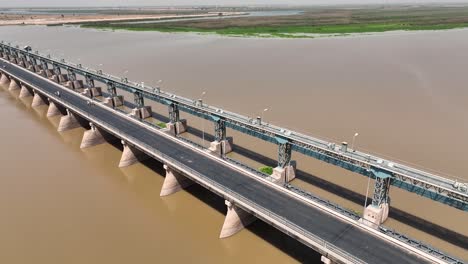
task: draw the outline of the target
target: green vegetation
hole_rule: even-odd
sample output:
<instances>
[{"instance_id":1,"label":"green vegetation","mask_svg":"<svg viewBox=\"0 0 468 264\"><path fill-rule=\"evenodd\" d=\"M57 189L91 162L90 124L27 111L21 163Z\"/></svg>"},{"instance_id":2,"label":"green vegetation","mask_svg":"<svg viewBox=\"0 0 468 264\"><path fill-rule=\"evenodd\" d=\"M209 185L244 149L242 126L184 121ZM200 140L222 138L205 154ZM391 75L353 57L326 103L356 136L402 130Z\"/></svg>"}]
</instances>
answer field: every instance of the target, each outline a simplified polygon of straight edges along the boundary
<instances>
[{"instance_id":1,"label":"green vegetation","mask_svg":"<svg viewBox=\"0 0 468 264\"><path fill-rule=\"evenodd\" d=\"M181 21L174 21L147 23L125 23L95 22L81 25L92 28L118 30L172 32L195 32L205 34L213 33L230 36L265 37L285 37L296 38L313 37L323 35L340 36L355 33L380 32L399 30L441 30L468 27L468 7L438 7L434 6L420 7L393 6L389 7L379 7L375 6L355 9L341 7L331 8L306 8L303 13L287 16L255 17L244 17L217 19L204 19Z\"/></svg>"},{"instance_id":2,"label":"green vegetation","mask_svg":"<svg viewBox=\"0 0 468 264\"><path fill-rule=\"evenodd\" d=\"M158 122L160 123L155 124L161 128L164 128L162 129L166 128L166 123L162 122Z\"/></svg>"},{"instance_id":3,"label":"green vegetation","mask_svg":"<svg viewBox=\"0 0 468 264\"><path fill-rule=\"evenodd\" d=\"M263 173L270 175L274 174L273 173L273 168L269 166L262 166L264 167L260 167L258 170Z\"/></svg>"}]
</instances>

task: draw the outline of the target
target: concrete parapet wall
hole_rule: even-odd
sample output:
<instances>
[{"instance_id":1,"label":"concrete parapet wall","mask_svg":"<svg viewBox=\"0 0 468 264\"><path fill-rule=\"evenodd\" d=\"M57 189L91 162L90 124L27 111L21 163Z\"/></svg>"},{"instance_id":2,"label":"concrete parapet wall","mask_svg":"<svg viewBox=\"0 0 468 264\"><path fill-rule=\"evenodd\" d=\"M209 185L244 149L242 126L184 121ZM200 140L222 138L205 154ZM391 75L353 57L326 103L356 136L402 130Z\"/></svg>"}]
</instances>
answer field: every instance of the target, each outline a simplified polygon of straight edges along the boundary
<instances>
[{"instance_id":1,"label":"concrete parapet wall","mask_svg":"<svg viewBox=\"0 0 468 264\"><path fill-rule=\"evenodd\" d=\"M224 238L229 237L237 233L242 230L242 229L257 219L252 215L239 208L235 205L228 201L224 201L228 208L226 217L220 234L220 238Z\"/></svg>"},{"instance_id":2,"label":"concrete parapet wall","mask_svg":"<svg viewBox=\"0 0 468 264\"><path fill-rule=\"evenodd\" d=\"M194 182L180 173L172 169L170 166L164 165L165 171L166 169L166 174L165 178L160 194L160 196L166 196L177 192L193 184Z\"/></svg>"}]
</instances>

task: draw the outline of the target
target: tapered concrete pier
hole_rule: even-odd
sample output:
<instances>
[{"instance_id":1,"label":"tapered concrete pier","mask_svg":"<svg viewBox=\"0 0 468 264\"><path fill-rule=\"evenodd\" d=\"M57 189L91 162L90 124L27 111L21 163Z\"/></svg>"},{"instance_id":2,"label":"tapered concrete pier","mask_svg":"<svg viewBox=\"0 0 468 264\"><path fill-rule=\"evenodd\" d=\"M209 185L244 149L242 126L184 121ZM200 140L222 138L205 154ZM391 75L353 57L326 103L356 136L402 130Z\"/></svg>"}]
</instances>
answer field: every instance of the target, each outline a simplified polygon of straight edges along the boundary
<instances>
[{"instance_id":1,"label":"tapered concrete pier","mask_svg":"<svg viewBox=\"0 0 468 264\"><path fill-rule=\"evenodd\" d=\"M94 124L90 122L89 124L90 124L91 129L84 132L83 138L81 143L80 148L86 148L98 145L106 142L106 141L103 135L100 130Z\"/></svg>"},{"instance_id":2,"label":"tapered concrete pier","mask_svg":"<svg viewBox=\"0 0 468 264\"><path fill-rule=\"evenodd\" d=\"M43 105L47 104L46 103L39 94L40 93L34 92L34 96L31 104L32 107L37 107Z\"/></svg>"},{"instance_id":3,"label":"tapered concrete pier","mask_svg":"<svg viewBox=\"0 0 468 264\"><path fill-rule=\"evenodd\" d=\"M47 113L47 117L51 117L59 115L61 115L61 112L60 111L54 102L50 101Z\"/></svg>"},{"instance_id":4,"label":"tapered concrete pier","mask_svg":"<svg viewBox=\"0 0 468 264\"><path fill-rule=\"evenodd\" d=\"M10 81L9 88L9 90L13 90L20 89L20 87L17 81L12 78Z\"/></svg>"},{"instance_id":5,"label":"tapered concrete pier","mask_svg":"<svg viewBox=\"0 0 468 264\"><path fill-rule=\"evenodd\" d=\"M142 161L148 158L148 156L137 149L133 147L128 145L124 140L122 140L123 150L122 156L119 163L119 167L124 167L132 165L140 161Z\"/></svg>"},{"instance_id":6,"label":"tapered concrete pier","mask_svg":"<svg viewBox=\"0 0 468 264\"><path fill-rule=\"evenodd\" d=\"M169 166L168 165L164 165L165 171L166 169L166 174L165 178L160 194L160 196L166 196L177 192L193 184L193 181L183 175Z\"/></svg>"},{"instance_id":7,"label":"tapered concrete pier","mask_svg":"<svg viewBox=\"0 0 468 264\"><path fill-rule=\"evenodd\" d=\"M21 88L19 95L19 98L23 98L31 96L31 94L28 89L27 89L25 85L22 85Z\"/></svg>"},{"instance_id":8,"label":"tapered concrete pier","mask_svg":"<svg viewBox=\"0 0 468 264\"><path fill-rule=\"evenodd\" d=\"M10 80L9 79L7 75L6 74L2 74L0 78L0 85L9 85Z\"/></svg>"},{"instance_id":9,"label":"tapered concrete pier","mask_svg":"<svg viewBox=\"0 0 468 264\"><path fill-rule=\"evenodd\" d=\"M58 132L61 132L69 130L80 127L81 126L77 119L76 118L73 113L71 113L67 108L67 115L61 117L58 128Z\"/></svg>"},{"instance_id":10,"label":"tapered concrete pier","mask_svg":"<svg viewBox=\"0 0 468 264\"><path fill-rule=\"evenodd\" d=\"M229 237L235 234L251 223L257 219L252 215L237 207L237 206L226 200L225 203L228 209L226 217L220 234L220 238L224 238Z\"/></svg>"}]
</instances>

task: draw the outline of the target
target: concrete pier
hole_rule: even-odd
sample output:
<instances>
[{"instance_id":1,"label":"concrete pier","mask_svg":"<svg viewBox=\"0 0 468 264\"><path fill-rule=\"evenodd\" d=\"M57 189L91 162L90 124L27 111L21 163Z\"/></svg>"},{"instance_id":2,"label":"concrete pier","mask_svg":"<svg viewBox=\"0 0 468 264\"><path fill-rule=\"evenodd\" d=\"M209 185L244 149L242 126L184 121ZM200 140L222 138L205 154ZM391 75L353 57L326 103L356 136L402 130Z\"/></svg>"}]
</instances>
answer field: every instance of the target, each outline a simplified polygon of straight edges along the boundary
<instances>
[{"instance_id":1,"label":"concrete pier","mask_svg":"<svg viewBox=\"0 0 468 264\"><path fill-rule=\"evenodd\" d=\"M102 96L102 89L99 87L91 87L89 88L85 88L82 94L88 97L95 97Z\"/></svg>"},{"instance_id":2,"label":"concrete pier","mask_svg":"<svg viewBox=\"0 0 468 264\"><path fill-rule=\"evenodd\" d=\"M132 165L140 161L142 161L148 158L148 156L137 149L133 147L128 145L124 140L122 140L123 150L122 156L119 163L119 167L124 167Z\"/></svg>"},{"instance_id":3,"label":"concrete pier","mask_svg":"<svg viewBox=\"0 0 468 264\"><path fill-rule=\"evenodd\" d=\"M164 165L165 171L166 169L166 174L165 179L160 193L160 197L169 195L177 192L193 184L193 181L174 170L169 166L168 165Z\"/></svg>"},{"instance_id":4,"label":"concrete pier","mask_svg":"<svg viewBox=\"0 0 468 264\"><path fill-rule=\"evenodd\" d=\"M277 167L273 169L273 173L271 176L274 180L275 183L282 184L294 180L296 176L295 174L296 168L296 162L291 160L291 164L285 167L286 168Z\"/></svg>"},{"instance_id":5,"label":"concrete pier","mask_svg":"<svg viewBox=\"0 0 468 264\"><path fill-rule=\"evenodd\" d=\"M54 102L50 101L48 109L46 116L49 117L58 116L56 115L61 115L61 113L59 109L57 107Z\"/></svg>"},{"instance_id":6,"label":"concrete pier","mask_svg":"<svg viewBox=\"0 0 468 264\"><path fill-rule=\"evenodd\" d=\"M17 81L12 78L10 81L9 87L8 90L13 90L20 89L20 87Z\"/></svg>"},{"instance_id":7,"label":"concrete pier","mask_svg":"<svg viewBox=\"0 0 468 264\"><path fill-rule=\"evenodd\" d=\"M166 125L166 129L165 129L169 134L174 135L178 135L187 131L187 120L183 119L179 121L174 123L167 123Z\"/></svg>"},{"instance_id":8,"label":"concrete pier","mask_svg":"<svg viewBox=\"0 0 468 264\"><path fill-rule=\"evenodd\" d=\"M124 103L124 97L121 95L117 95L119 96L109 97L105 97L103 101L103 104L110 107L119 107L123 105Z\"/></svg>"},{"instance_id":9,"label":"concrete pier","mask_svg":"<svg viewBox=\"0 0 468 264\"><path fill-rule=\"evenodd\" d=\"M229 237L235 234L251 223L257 219L252 215L237 207L237 206L226 200L225 203L228 209L226 217L220 234L220 238L224 238Z\"/></svg>"},{"instance_id":10,"label":"concrete pier","mask_svg":"<svg viewBox=\"0 0 468 264\"><path fill-rule=\"evenodd\" d=\"M36 92L34 92L34 96L31 104L31 107L39 107L37 106L45 105L46 104L40 95Z\"/></svg>"},{"instance_id":11,"label":"concrete pier","mask_svg":"<svg viewBox=\"0 0 468 264\"><path fill-rule=\"evenodd\" d=\"M88 124L90 125L91 129L84 132L82 140L80 147L81 149L90 147L98 145L106 142L106 141L103 135L99 129L92 123Z\"/></svg>"},{"instance_id":12,"label":"concrete pier","mask_svg":"<svg viewBox=\"0 0 468 264\"><path fill-rule=\"evenodd\" d=\"M6 74L2 74L1 78L0 79L0 85L9 85L10 80L9 79L7 75Z\"/></svg>"},{"instance_id":13,"label":"concrete pier","mask_svg":"<svg viewBox=\"0 0 468 264\"><path fill-rule=\"evenodd\" d=\"M388 203L384 203L377 207L376 207L372 205L367 206L364 211L363 214L364 221L362 222L371 227L377 228L381 224L388 218L389 210L389 205Z\"/></svg>"},{"instance_id":14,"label":"concrete pier","mask_svg":"<svg viewBox=\"0 0 468 264\"><path fill-rule=\"evenodd\" d=\"M143 119L147 118L152 116L152 111L151 106L146 106L139 108L135 108L131 111L130 115L136 118Z\"/></svg>"},{"instance_id":15,"label":"concrete pier","mask_svg":"<svg viewBox=\"0 0 468 264\"><path fill-rule=\"evenodd\" d=\"M224 155L229 153L232 152L233 140L233 139L234 138L230 137L225 140L219 141L214 141L210 143L210 145L209 149L212 153L220 155L222 154ZM223 151L225 153L220 153Z\"/></svg>"},{"instance_id":16,"label":"concrete pier","mask_svg":"<svg viewBox=\"0 0 468 264\"><path fill-rule=\"evenodd\" d=\"M71 113L67 108L67 115L61 117L58 128L58 132L61 132L69 130L80 127L81 126L77 119L76 118L73 113Z\"/></svg>"},{"instance_id":17,"label":"concrete pier","mask_svg":"<svg viewBox=\"0 0 468 264\"><path fill-rule=\"evenodd\" d=\"M23 98L31 96L31 94L28 89L27 89L25 85L22 85L21 88L19 95L19 98Z\"/></svg>"}]
</instances>

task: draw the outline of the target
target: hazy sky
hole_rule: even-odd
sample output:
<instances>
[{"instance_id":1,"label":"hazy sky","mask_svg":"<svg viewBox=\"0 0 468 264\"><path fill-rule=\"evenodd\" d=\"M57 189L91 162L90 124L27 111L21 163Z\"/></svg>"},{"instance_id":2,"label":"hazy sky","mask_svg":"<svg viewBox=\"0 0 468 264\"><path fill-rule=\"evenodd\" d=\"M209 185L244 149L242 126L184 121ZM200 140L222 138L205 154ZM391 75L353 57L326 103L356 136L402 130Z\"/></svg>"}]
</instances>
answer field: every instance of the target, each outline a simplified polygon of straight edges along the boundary
<instances>
[{"instance_id":1,"label":"hazy sky","mask_svg":"<svg viewBox=\"0 0 468 264\"><path fill-rule=\"evenodd\" d=\"M76 0L0 0L0 7L24 7L69 6L118 6L141 5L260 5L283 4L299 5L322 4L354 4L358 3L362 4L377 3L393 3L397 1L393 0L155 0ZM431 0L396 0L400 3L438 3L436 2L444 3L463 2L467 3L468 0L439 0L435 1Z\"/></svg>"}]
</instances>

